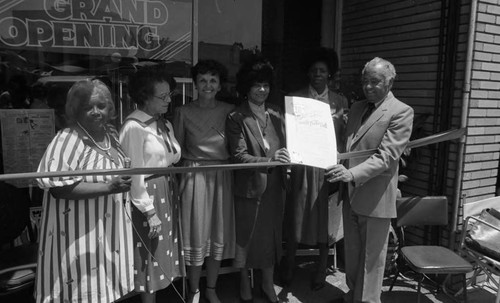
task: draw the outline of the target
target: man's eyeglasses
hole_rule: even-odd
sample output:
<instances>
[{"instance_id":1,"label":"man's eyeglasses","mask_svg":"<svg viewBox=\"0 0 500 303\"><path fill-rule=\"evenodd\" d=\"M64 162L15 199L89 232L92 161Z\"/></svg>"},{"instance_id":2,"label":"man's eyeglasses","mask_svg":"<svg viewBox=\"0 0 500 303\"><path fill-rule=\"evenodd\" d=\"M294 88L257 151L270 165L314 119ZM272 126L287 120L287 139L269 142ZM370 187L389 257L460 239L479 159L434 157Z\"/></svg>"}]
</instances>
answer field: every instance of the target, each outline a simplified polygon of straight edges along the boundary
<instances>
[{"instance_id":1,"label":"man's eyeglasses","mask_svg":"<svg viewBox=\"0 0 500 303\"><path fill-rule=\"evenodd\" d=\"M170 92L166 93L159 96L157 96L155 95L154 97L164 101L168 99L172 99L176 94L175 90Z\"/></svg>"},{"instance_id":2,"label":"man's eyeglasses","mask_svg":"<svg viewBox=\"0 0 500 303\"><path fill-rule=\"evenodd\" d=\"M362 79L361 81L363 86L367 86L369 85L373 87L379 86L380 84L384 84L386 83L384 79Z\"/></svg>"}]
</instances>

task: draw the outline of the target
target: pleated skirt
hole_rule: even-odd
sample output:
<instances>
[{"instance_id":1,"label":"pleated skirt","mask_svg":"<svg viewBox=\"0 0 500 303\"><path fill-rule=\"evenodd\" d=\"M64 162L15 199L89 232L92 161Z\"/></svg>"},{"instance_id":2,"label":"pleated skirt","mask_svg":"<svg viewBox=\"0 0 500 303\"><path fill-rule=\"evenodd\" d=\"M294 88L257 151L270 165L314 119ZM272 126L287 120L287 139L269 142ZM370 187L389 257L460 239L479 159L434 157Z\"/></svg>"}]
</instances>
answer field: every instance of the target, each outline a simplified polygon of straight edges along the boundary
<instances>
[{"instance_id":1,"label":"pleated skirt","mask_svg":"<svg viewBox=\"0 0 500 303\"><path fill-rule=\"evenodd\" d=\"M225 259L234 258L235 246L234 205L232 187L232 172L227 170L214 170L210 171L181 174L180 187L183 240L185 258L187 266L201 266L205 258L210 256L219 261ZM194 167L206 164L214 165L228 163L224 161L193 161L185 160L184 165L188 167Z\"/></svg>"}]
</instances>

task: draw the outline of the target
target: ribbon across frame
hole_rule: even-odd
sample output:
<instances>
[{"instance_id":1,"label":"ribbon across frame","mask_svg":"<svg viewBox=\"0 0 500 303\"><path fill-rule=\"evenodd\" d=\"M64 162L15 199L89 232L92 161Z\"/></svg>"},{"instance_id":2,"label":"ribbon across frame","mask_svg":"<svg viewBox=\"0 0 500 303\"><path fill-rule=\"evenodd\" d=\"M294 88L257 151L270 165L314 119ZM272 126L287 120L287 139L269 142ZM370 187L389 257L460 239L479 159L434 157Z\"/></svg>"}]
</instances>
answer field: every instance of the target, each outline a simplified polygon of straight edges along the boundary
<instances>
[{"instance_id":1,"label":"ribbon across frame","mask_svg":"<svg viewBox=\"0 0 500 303\"><path fill-rule=\"evenodd\" d=\"M292 163L270 162L262 162L260 163L250 163L230 164L210 165L194 167L166 167L156 168L152 167L142 168L129 168L117 169L95 170L73 171L49 172L38 172L22 173L0 174L0 181L19 179L48 178L70 176L103 175L150 175L173 174L217 170L227 170L246 169L270 167L296 165ZM412 141L408 143L407 148L414 148L460 138L465 134L465 128L461 128L440 133ZM338 154L339 160L368 156L375 153L376 149L362 151L345 153Z\"/></svg>"}]
</instances>

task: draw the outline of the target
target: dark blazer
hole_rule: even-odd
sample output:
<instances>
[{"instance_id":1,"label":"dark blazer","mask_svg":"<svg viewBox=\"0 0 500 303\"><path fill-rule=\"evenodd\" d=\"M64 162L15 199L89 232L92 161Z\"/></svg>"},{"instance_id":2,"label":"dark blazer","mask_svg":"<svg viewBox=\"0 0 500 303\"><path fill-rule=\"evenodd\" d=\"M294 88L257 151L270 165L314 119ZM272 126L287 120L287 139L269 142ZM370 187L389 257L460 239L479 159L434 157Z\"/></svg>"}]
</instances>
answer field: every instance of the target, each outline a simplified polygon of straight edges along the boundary
<instances>
[{"instance_id":1,"label":"dark blazer","mask_svg":"<svg viewBox=\"0 0 500 303\"><path fill-rule=\"evenodd\" d=\"M367 100L356 102L352 105L347 126L347 152L362 151L376 148L376 153L368 157L350 158L345 165L353 173L354 181L348 184L349 197L344 196L350 203L353 211L361 215L380 218L396 218L396 201L398 177L399 160L409 141L412 129L413 109L397 99L390 93L369 117L361 127L361 118L367 106Z\"/></svg>"},{"instance_id":2,"label":"dark blazer","mask_svg":"<svg viewBox=\"0 0 500 303\"><path fill-rule=\"evenodd\" d=\"M246 100L238 107L229 114L226 120L226 134L232 162L237 163L248 163L267 162L271 161L271 157L266 157L265 147L256 120ZM259 198L266 191L268 168L261 169L242 169L234 171L234 185L233 190L235 195L247 198ZM266 108L270 119L279 137L280 144L280 148L285 146L285 134L284 117L276 105L266 103ZM275 167L274 169L281 169L281 167Z\"/></svg>"}]
</instances>

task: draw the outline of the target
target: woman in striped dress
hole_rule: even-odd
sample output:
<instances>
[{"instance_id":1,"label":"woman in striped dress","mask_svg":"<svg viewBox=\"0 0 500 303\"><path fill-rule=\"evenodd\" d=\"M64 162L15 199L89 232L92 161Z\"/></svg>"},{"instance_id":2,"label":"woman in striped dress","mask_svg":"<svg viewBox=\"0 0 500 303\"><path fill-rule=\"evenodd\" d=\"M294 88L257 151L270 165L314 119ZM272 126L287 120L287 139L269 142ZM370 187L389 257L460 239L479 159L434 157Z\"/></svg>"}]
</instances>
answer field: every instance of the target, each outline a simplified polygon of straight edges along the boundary
<instances>
[{"instance_id":1,"label":"woman in striped dress","mask_svg":"<svg viewBox=\"0 0 500 303\"><path fill-rule=\"evenodd\" d=\"M134 289L133 266L132 233L130 221L127 217L128 205L123 203L122 193L130 190L130 176L93 175L43 178L37 180L41 188L45 189L43 205L43 212L36 282L36 302L114 302ZM39 165L38 172L52 172L123 168L124 154L119 144L116 131L112 125L108 123L109 118L114 116L114 106L110 91L100 80L86 81L74 83L68 94L66 105L66 114L71 126L58 132L48 147Z\"/></svg>"}]
</instances>

